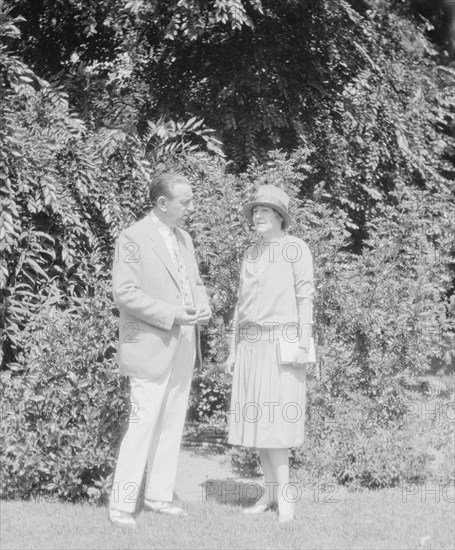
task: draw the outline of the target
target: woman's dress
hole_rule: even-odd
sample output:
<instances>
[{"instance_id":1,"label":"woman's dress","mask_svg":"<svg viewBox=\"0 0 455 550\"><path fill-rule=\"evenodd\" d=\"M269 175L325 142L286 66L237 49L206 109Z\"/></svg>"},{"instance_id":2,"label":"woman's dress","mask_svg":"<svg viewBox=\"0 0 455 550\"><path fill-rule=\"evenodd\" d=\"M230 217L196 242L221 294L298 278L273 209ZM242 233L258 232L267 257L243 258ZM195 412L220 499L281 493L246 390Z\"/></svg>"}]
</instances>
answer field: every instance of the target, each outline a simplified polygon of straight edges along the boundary
<instances>
[{"instance_id":1,"label":"woman's dress","mask_svg":"<svg viewBox=\"0 0 455 550\"><path fill-rule=\"evenodd\" d=\"M290 364L282 364L281 359L279 340L298 341L300 346L308 350L311 336L313 293L314 295L313 271L311 254L305 242L295 237L285 236L280 241L250 247L246 252L241 272L239 298L236 316L236 359L234 369L231 402L229 413L229 444L263 448L285 448L302 446L304 435L306 390L306 368L293 368Z\"/></svg>"}]
</instances>

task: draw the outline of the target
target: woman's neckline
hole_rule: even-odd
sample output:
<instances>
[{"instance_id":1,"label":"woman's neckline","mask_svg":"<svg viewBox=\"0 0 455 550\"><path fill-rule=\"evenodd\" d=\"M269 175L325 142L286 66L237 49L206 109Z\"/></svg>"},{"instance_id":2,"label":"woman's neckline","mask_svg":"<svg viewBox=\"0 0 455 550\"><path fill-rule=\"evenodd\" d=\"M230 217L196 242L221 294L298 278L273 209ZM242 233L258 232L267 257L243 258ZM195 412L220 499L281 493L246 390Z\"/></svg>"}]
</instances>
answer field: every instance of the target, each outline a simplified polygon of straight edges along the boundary
<instances>
[{"instance_id":1,"label":"woman's neckline","mask_svg":"<svg viewBox=\"0 0 455 550\"><path fill-rule=\"evenodd\" d=\"M266 241L262 236L258 242L264 246L270 246L271 244L280 243L285 239L287 235L284 233L279 237L275 237Z\"/></svg>"}]
</instances>

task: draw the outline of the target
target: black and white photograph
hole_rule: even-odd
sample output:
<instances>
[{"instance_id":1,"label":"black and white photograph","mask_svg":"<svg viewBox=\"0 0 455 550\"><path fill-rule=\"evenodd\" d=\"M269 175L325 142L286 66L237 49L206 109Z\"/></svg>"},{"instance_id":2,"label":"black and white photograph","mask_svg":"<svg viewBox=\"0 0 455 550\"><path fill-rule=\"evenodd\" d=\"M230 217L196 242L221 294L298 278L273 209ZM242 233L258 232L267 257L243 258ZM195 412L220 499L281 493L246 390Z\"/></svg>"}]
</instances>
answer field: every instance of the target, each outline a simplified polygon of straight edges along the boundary
<instances>
[{"instance_id":1,"label":"black and white photograph","mask_svg":"<svg viewBox=\"0 0 455 550\"><path fill-rule=\"evenodd\" d=\"M171 550L176 549L439 550L455 548L455 0L0 0L0 549L5 550Z\"/></svg>"}]
</instances>

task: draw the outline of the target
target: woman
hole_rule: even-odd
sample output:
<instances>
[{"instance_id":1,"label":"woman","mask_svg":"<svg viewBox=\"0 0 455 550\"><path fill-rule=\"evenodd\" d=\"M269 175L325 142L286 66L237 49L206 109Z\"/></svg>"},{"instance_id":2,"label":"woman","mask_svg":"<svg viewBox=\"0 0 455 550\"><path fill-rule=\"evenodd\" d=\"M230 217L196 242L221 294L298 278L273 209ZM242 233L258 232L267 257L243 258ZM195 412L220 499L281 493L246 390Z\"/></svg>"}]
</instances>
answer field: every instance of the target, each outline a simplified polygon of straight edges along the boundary
<instances>
[{"instance_id":1,"label":"woman","mask_svg":"<svg viewBox=\"0 0 455 550\"><path fill-rule=\"evenodd\" d=\"M234 319L235 337L227 363L229 370L234 367L229 430L229 443L258 449L265 482L265 492L255 505L243 511L249 514L263 513L277 503L280 523L294 519L295 503L300 496L297 486L289 484L289 448L303 445L305 412L306 378L305 366L308 361L311 336L313 292L314 294L312 259L308 246L302 240L283 233L292 222L288 211L289 197L283 190L272 185L265 185L258 190L254 201L244 205L243 209L246 219L253 224L259 238L258 243L247 249L241 272L239 298Z\"/></svg>"}]
</instances>

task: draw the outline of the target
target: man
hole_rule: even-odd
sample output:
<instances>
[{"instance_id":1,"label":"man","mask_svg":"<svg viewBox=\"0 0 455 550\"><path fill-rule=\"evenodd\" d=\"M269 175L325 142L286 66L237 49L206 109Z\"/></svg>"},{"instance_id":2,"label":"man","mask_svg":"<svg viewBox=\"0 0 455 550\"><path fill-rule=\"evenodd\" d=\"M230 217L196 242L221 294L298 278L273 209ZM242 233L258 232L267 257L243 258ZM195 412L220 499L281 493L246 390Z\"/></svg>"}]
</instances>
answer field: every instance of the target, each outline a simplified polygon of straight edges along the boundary
<instances>
[{"instance_id":1,"label":"man","mask_svg":"<svg viewBox=\"0 0 455 550\"><path fill-rule=\"evenodd\" d=\"M146 468L145 508L157 512L175 515L186 515L182 509L172 504L179 450L186 412L193 370L196 359L201 362L198 324L207 322L211 314L208 297L199 275L192 242L188 233L178 228L194 208L191 188L187 179L180 174L162 173L151 183L150 196L153 208L150 214L121 233L117 243L113 272L113 293L115 302L120 308L120 323L118 357L121 372L130 378L131 415L129 425L120 448L110 502L109 519L118 526L135 527L134 512Z\"/></svg>"}]
</instances>

